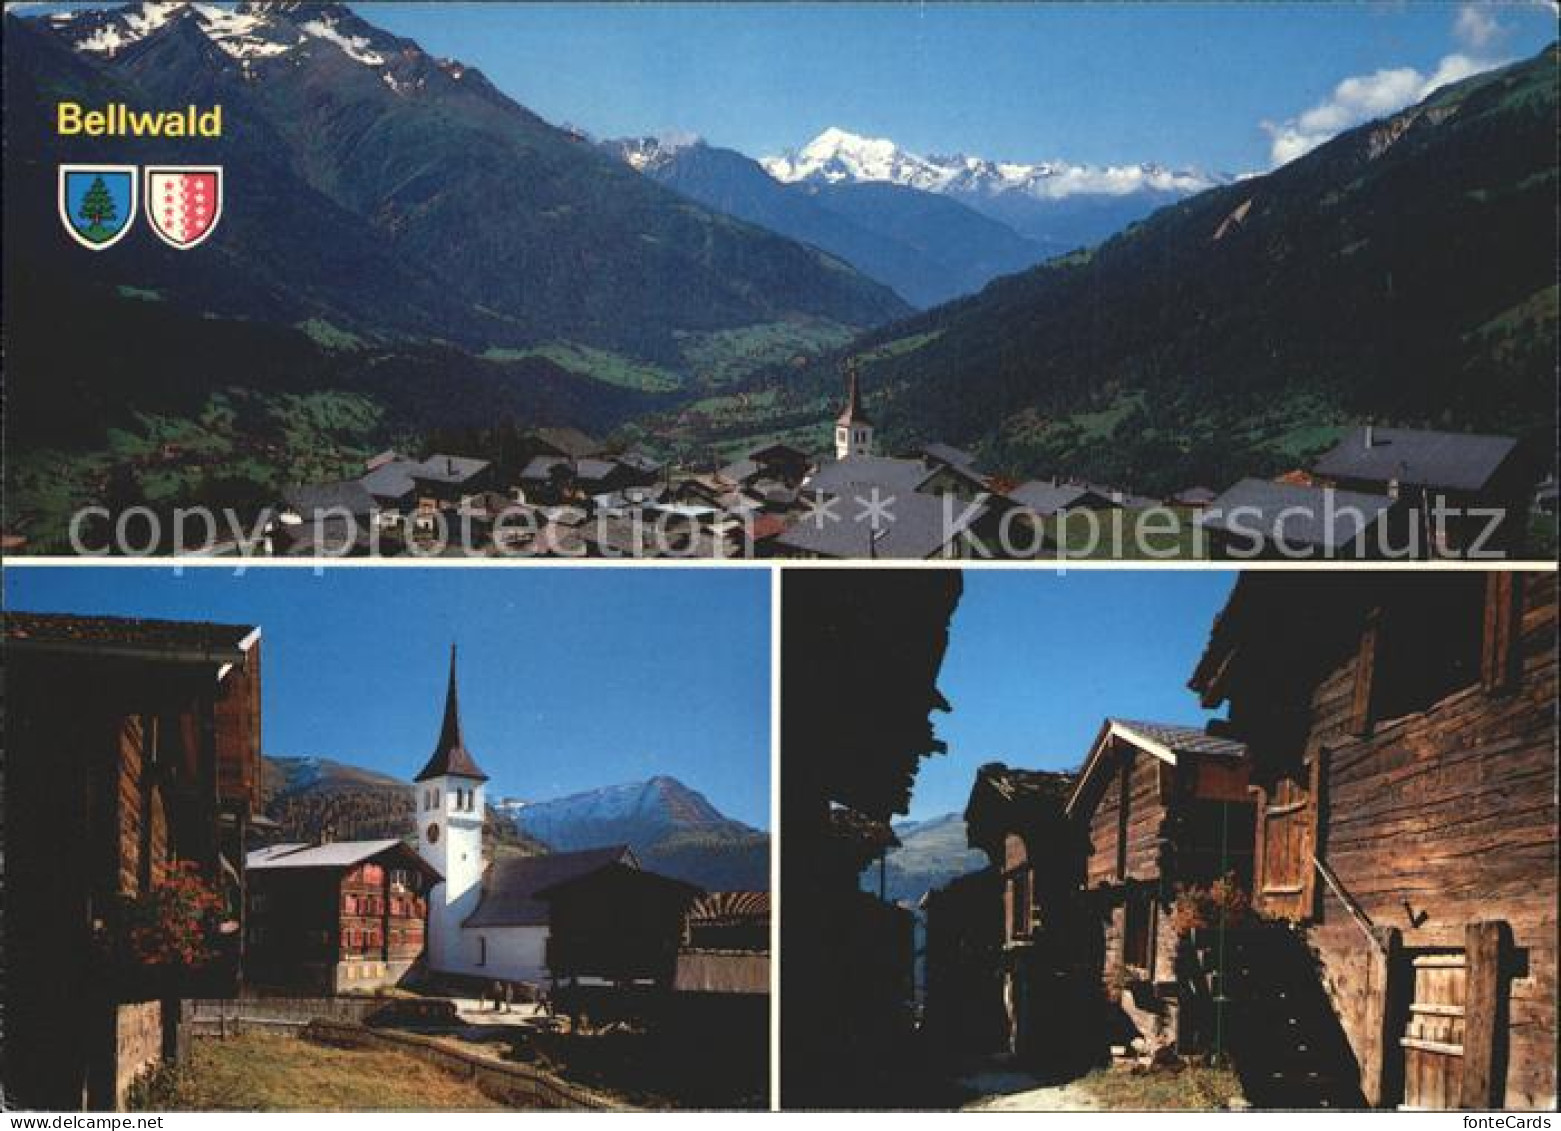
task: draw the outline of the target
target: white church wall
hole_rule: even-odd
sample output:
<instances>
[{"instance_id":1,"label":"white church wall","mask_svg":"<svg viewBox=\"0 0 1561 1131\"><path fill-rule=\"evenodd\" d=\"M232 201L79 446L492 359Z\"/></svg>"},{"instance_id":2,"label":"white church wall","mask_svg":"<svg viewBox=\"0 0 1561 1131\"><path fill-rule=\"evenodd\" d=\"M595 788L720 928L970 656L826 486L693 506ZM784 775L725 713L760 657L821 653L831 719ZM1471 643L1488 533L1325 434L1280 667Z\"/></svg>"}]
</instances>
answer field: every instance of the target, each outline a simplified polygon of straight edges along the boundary
<instances>
[{"instance_id":1,"label":"white church wall","mask_svg":"<svg viewBox=\"0 0 1561 1131\"><path fill-rule=\"evenodd\" d=\"M462 928L436 968L438 972L545 985L550 981L545 959L548 930L545 926Z\"/></svg>"}]
</instances>

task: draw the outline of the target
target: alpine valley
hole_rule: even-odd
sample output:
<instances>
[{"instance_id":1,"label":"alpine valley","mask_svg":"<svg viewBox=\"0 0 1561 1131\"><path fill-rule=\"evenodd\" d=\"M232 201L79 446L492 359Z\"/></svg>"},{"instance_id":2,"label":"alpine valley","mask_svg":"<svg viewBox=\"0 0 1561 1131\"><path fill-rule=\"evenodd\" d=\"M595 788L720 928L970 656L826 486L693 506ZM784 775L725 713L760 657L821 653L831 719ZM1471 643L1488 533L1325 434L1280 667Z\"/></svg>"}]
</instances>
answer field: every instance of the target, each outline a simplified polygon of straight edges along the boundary
<instances>
[{"instance_id":1,"label":"alpine valley","mask_svg":"<svg viewBox=\"0 0 1561 1131\"><path fill-rule=\"evenodd\" d=\"M1285 472L1331 446L1349 425L1365 422L1513 435L1553 462L1557 358L1557 53L1554 44L1534 58L1442 87L1414 106L1348 131L1270 173L1220 184L1159 209L1098 244L994 281L975 294L865 333L845 348L800 366L759 376L700 410L683 429L735 451L780 431L802 447L824 442L846 360L855 359L886 449L905 450L936 440L975 451L983 466L1004 476L1072 475L1155 494ZM832 176L853 184L858 164L806 152L770 165L803 183ZM931 168L882 152L871 174L913 184L950 175L948 163Z\"/></svg>"}]
</instances>

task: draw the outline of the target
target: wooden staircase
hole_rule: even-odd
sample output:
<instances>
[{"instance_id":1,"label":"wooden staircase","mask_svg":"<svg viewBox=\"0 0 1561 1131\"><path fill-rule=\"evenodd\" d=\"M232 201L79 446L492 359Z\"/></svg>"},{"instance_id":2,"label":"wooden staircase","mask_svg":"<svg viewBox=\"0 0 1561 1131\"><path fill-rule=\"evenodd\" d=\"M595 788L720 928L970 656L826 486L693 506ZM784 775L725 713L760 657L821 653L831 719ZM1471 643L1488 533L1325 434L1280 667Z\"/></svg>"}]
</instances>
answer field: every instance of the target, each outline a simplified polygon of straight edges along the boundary
<instances>
[{"instance_id":1,"label":"wooden staircase","mask_svg":"<svg viewBox=\"0 0 1561 1131\"><path fill-rule=\"evenodd\" d=\"M1320 979L1316 961L1303 935L1286 923L1267 923L1231 931L1226 940L1223 985L1216 979L1216 993L1224 992L1223 1044L1250 1103L1259 1108L1303 1109L1320 1108L1362 1109L1367 1106L1360 1089L1358 1065Z\"/></svg>"}]
</instances>

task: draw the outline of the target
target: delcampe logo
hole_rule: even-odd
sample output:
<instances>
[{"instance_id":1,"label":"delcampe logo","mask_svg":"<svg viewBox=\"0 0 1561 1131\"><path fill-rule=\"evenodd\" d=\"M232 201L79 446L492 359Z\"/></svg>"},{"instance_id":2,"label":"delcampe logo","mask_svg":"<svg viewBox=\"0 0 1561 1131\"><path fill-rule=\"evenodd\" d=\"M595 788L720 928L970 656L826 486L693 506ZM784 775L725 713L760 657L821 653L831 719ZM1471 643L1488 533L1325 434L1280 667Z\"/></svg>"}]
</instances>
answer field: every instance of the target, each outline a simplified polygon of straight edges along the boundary
<instances>
[{"instance_id":1,"label":"delcampe logo","mask_svg":"<svg viewBox=\"0 0 1561 1131\"><path fill-rule=\"evenodd\" d=\"M68 234L82 246L94 251L105 250L121 240L129 231L137 210L138 171L137 166L74 164L59 166L58 197L60 217Z\"/></svg>"}]
</instances>

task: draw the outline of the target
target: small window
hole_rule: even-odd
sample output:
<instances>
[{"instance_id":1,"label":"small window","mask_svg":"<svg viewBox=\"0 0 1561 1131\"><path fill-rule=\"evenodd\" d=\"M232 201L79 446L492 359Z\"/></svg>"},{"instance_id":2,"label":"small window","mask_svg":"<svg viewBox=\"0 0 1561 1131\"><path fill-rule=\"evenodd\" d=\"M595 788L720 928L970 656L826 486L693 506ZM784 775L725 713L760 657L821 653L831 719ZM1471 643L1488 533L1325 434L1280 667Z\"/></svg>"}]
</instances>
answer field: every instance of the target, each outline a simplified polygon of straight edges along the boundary
<instances>
[{"instance_id":1,"label":"small window","mask_svg":"<svg viewBox=\"0 0 1561 1131\"><path fill-rule=\"evenodd\" d=\"M1123 947L1123 962L1126 967L1148 972L1152 961L1152 941L1153 907L1146 893L1134 890L1129 895L1124 908Z\"/></svg>"},{"instance_id":2,"label":"small window","mask_svg":"<svg viewBox=\"0 0 1561 1131\"><path fill-rule=\"evenodd\" d=\"M485 936L478 936L477 941L478 956L477 959L477 965L482 966L486 965L487 959L487 944Z\"/></svg>"},{"instance_id":3,"label":"small window","mask_svg":"<svg viewBox=\"0 0 1561 1131\"><path fill-rule=\"evenodd\" d=\"M1010 939L1020 940L1028 938L1031 928L1031 869L1027 866L1018 870L1010 879L1011 912L1010 931Z\"/></svg>"}]
</instances>

